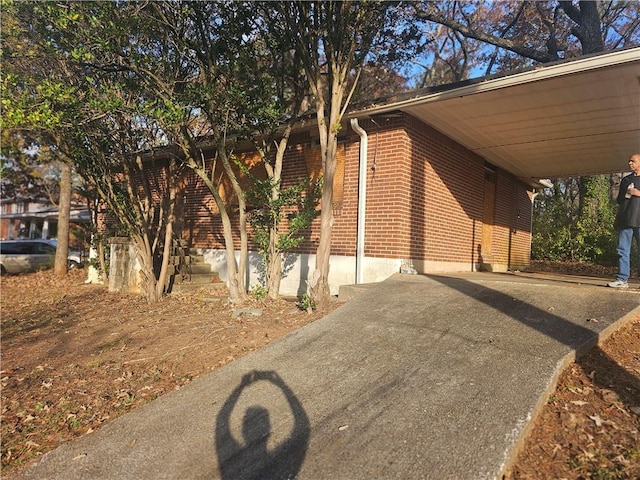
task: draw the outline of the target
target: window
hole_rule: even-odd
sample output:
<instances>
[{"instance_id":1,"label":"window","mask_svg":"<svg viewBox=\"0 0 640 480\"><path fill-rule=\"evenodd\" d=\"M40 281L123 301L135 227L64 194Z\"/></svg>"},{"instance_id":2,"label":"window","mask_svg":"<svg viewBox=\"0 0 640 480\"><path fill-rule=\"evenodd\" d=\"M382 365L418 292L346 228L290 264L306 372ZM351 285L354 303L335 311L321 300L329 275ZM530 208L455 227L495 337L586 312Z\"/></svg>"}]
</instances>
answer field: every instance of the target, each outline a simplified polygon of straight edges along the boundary
<instances>
[{"instance_id":1,"label":"window","mask_svg":"<svg viewBox=\"0 0 640 480\"><path fill-rule=\"evenodd\" d=\"M56 249L52 246L48 244L39 242L36 242L32 244L32 253L34 254L38 254L42 255L43 254L48 255L55 254Z\"/></svg>"},{"instance_id":2,"label":"window","mask_svg":"<svg viewBox=\"0 0 640 480\"><path fill-rule=\"evenodd\" d=\"M1 243L0 244L0 253L5 254L19 254L24 252L20 249L21 245L16 243L7 243L3 242Z\"/></svg>"}]
</instances>

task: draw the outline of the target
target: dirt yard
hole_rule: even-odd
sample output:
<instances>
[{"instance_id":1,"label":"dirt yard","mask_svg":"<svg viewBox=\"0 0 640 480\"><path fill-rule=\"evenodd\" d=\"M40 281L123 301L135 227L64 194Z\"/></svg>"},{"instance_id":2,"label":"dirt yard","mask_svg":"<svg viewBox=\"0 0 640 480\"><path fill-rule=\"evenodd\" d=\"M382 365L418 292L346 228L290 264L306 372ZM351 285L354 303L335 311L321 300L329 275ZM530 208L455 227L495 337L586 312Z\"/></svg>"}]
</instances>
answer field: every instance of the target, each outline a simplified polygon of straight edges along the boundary
<instances>
[{"instance_id":1,"label":"dirt yard","mask_svg":"<svg viewBox=\"0 0 640 480\"><path fill-rule=\"evenodd\" d=\"M323 316L328 312L305 313L294 302L283 300L273 303L251 302L241 315L223 301L210 302L200 295L172 295L159 304L148 305L141 297L108 293L104 287L84 284L86 272L77 269L61 280L48 272L1 278L2 372L2 407L1 424L3 473L14 472L44 453L67 441L90 432L113 419L171 390L181 388L192 380ZM638 318L587 357L570 366L561 378L557 391L549 400L509 478L514 479L640 479L640 322Z\"/></svg>"}]
</instances>

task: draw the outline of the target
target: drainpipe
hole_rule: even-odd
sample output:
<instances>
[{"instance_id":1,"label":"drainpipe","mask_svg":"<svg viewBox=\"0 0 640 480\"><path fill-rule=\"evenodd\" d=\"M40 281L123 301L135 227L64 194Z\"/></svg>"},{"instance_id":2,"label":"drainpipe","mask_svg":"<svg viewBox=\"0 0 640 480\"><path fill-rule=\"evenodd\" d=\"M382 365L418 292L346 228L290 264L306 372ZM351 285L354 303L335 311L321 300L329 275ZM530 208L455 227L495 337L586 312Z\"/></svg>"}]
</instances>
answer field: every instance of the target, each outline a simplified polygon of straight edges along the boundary
<instances>
[{"instance_id":1,"label":"drainpipe","mask_svg":"<svg viewBox=\"0 0 640 480\"><path fill-rule=\"evenodd\" d=\"M357 227L356 250L356 284L363 284L363 266L365 231L366 184L367 164L368 142L368 137L366 131L359 126L357 117L350 121L352 129L360 136L359 167L358 196Z\"/></svg>"}]
</instances>

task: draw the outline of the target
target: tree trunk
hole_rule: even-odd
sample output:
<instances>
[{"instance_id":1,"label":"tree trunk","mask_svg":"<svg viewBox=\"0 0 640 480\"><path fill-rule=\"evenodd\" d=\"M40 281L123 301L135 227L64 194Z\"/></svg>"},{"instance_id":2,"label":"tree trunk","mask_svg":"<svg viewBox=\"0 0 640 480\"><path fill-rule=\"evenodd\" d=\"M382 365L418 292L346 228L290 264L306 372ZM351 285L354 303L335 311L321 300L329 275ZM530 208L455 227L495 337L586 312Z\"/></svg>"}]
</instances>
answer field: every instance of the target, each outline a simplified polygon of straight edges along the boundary
<instances>
[{"instance_id":1,"label":"tree trunk","mask_svg":"<svg viewBox=\"0 0 640 480\"><path fill-rule=\"evenodd\" d=\"M269 265L268 278L269 278L267 286L268 290L268 294L269 298L274 299L279 298L279 294L280 286L282 275L282 259L281 254L277 254L275 259L272 259Z\"/></svg>"},{"instance_id":2,"label":"tree trunk","mask_svg":"<svg viewBox=\"0 0 640 480\"><path fill-rule=\"evenodd\" d=\"M158 284L154 271L153 258L151 247L148 238L144 238L138 235L133 235L132 239L136 252L137 259L140 266L141 288L145 297L149 303L154 303L159 302L162 298L162 291L158 292L157 284Z\"/></svg>"},{"instance_id":3,"label":"tree trunk","mask_svg":"<svg viewBox=\"0 0 640 480\"><path fill-rule=\"evenodd\" d=\"M604 51L605 47L601 29L601 18L598 10L599 6L599 2L591 1L579 1L579 8L574 5L572 1L568 0L559 1L560 6L576 25L572 28L572 32L580 42L583 55L595 53Z\"/></svg>"},{"instance_id":4,"label":"tree trunk","mask_svg":"<svg viewBox=\"0 0 640 480\"><path fill-rule=\"evenodd\" d=\"M268 260L266 266L266 284L269 297L273 299L278 299L282 273L282 254L277 248L278 232L276 227L270 229L269 245L268 250Z\"/></svg>"},{"instance_id":5,"label":"tree trunk","mask_svg":"<svg viewBox=\"0 0 640 480\"><path fill-rule=\"evenodd\" d=\"M60 193L57 236L57 245L54 268L54 274L57 276L63 276L67 274L68 268L68 259L69 233L70 215L71 193L72 184L71 177L71 168L69 164L61 161Z\"/></svg>"},{"instance_id":6,"label":"tree trunk","mask_svg":"<svg viewBox=\"0 0 640 480\"><path fill-rule=\"evenodd\" d=\"M276 300L279 296L282 273L282 253L278 248L278 233L280 218L277 223L270 228L269 233L269 241L268 252L265 264L266 268L266 284L269 297ZM271 191L270 197L271 203L275 202L280 198L283 161L290 136L293 128L293 124L288 124L282 136L276 147L275 166L264 161L265 169L273 187Z\"/></svg>"},{"instance_id":7,"label":"tree trunk","mask_svg":"<svg viewBox=\"0 0 640 480\"><path fill-rule=\"evenodd\" d=\"M332 229L334 221L333 210L333 204L334 194L333 185L337 164L337 138L340 127L342 101L345 94L345 85L338 71L338 65L333 65L334 70L331 87L331 102L328 123L324 113L324 100L317 104L318 111L317 115L319 128L323 173L323 184L321 200L321 232L316 257L316 268L309 282L309 295L317 308L322 310L330 300L329 272L332 237ZM316 93L321 90L317 88Z\"/></svg>"},{"instance_id":8,"label":"tree trunk","mask_svg":"<svg viewBox=\"0 0 640 480\"><path fill-rule=\"evenodd\" d=\"M316 268L309 282L309 295L313 300L317 308L323 309L330 297L330 289L328 280L330 264L332 229L334 221L333 212L333 174L323 175L323 182L327 182L329 185L324 184L321 200L321 231L318 248L316 254Z\"/></svg>"},{"instance_id":9,"label":"tree trunk","mask_svg":"<svg viewBox=\"0 0 640 480\"><path fill-rule=\"evenodd\" d=\"M238 266L235 255L235 250L232 227L230 218L225 207L220 212L223 225L223 230L224 234L227 272L229 286L230 298L231 303L241 303L246 297L246 292L240 287Z\"/></svg>"},{"instance_id":10,"label":"tree trunk","mask_svg":"<svg viewBox=\"0 0 640 480\"><path fill-rule=\"evenodd\" d=\"M323 309L330 299L329 274L332 236L332 228L334 223L333 208L333 199L334 195L333 184L337 163L337 133L336 128L326 128L325 149L322 148L322 135L321 143L323 170L323 186L321 200L321 230L319 242L316 254L316 268L309 282L309 294L318 309Z\"/></svg>"},{"instance_id":11,"label":"tree trunk","mask_svg":"<svg viewBox=\"0 0 640 480\"><path fill-rule=\"evenodd\" d=\"M231 221L225 204L212 180L208 176L206 171L202 168L192 159L187 162L188 164L205 184L214 198L220 214L223 227L228 282L228 286L230 294L230 301L233 303L240 303L245 300L247 295L244 286L244 281L239 282L238 266L235 256L235 248ZM212 167L212 176L214 170Z\"/></svg>"},{"instance_id":12,"label":"tree trunk","mask_svg":"<svg viewBox=\"0 0 640 480\"><path fill-rule=\"evenodd\" d=\"M169 162L167 174L167 186L169 195L167 207L166 221L163 244L162 255L162 260L156 286L156 296L162 298L166 290L169 266L169 262L172 254L172 249L176 209L178 186L180 182L177 170L176 161L172 158Z\"/></svg>"},{"instance_id":13,"label":"tree trunk","mask_svg":"<svg viewBox=\"0 0 640 480\"><path fill-rule=\"evenodd\" d=\"M231 165L224 145L219 146L219 157L222 158L223 167L235 193L238 203L238 214L240 237L240 253L238 265L238 269L235 275L235 293L234 298L239 302L246 300L247 296L247 289L245 279L245 274L247 266L248 252L248 242L246 212L246 199ZM225 225L225 243L233 245L233 235L230 220L228 220L228 227Z\"/></svg>"},{"instance_id":14,"label":"tree trunk","mask_svg":"<svg viewBox=\"0 0 640 480\"><path fill-rule=\"evenodd\" d=\"M109 285L109 275L107 265L105 259L106 255L105 254L105 250L103 242L99 241L96 248L97 250L98 260L100 268L100 272L102 277L102 281L104 285Z\"/></svg>"}]
</instances>

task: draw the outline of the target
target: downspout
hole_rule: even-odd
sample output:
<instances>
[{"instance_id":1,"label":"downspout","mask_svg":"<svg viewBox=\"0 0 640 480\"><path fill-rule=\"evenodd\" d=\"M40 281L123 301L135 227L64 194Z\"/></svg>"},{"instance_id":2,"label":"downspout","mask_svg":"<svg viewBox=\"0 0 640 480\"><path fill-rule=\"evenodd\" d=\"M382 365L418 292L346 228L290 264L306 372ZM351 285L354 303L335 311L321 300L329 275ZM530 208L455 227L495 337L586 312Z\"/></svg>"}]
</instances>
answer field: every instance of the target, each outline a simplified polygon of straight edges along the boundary
<instances>
[{"instance_id":1,"label":"downspout","mask_svg":"<svg viewBox=\"0 0 640 480\"><path fill-rule=\"evenodd\" d=\"M365 229L366 188L367 161L368 145L368 137L366 131L359 126L357 117L350 120L352 129L360 136L359 165L358 196L357 219L356 257L356 284L360 284L364 282L363 277L363 265L364 251Z\"/></svg>"}]
</instances>

